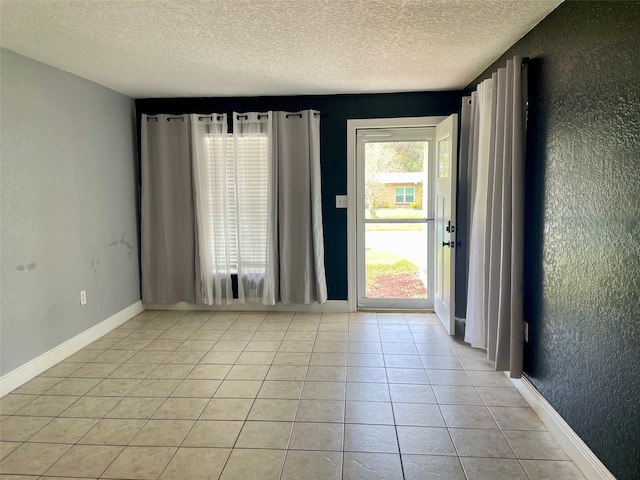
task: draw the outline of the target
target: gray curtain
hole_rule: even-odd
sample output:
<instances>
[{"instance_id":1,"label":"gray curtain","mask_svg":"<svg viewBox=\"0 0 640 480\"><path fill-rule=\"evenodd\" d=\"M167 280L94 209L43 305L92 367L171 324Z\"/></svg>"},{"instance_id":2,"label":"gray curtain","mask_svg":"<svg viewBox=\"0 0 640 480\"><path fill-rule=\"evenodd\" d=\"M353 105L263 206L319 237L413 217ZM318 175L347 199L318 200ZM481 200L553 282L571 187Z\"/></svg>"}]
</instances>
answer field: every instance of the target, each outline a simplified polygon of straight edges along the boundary
<instances>
[{"instance_id":1,"label":"gray curtain","mask_svg":"<svg viewBox=\"0 0 640 480\"><path fill-rule=\"evenodd\" d=\"M226 122L214 114L204 117L184 115L143 115L141 129L142 183L141 201L142 217L142 298L144 302L165 303L182 302L212 304L230 303L230 288L229 255L221 250L237 240L238 252L239 301L259 301L264 304L325 302L327 298L324 258L320 166L320 112L308 110L294 113L282 112L234 114L233 155L226 148ZM255 215L263 206L250 202L256 190L254 174L248 162L253 142L268 141L268 173L263 178L268 191L264 214ZM234 235L229 235L230 225L218 214L223 207L238 209L238 218L243 226L233 226ZM232 192L220 192L220 186L228 184L227 177L234 174L236 186ZM241 240L256 236L264 230L265 246ZM258 263L252 259L267 258L265 271L252 270ZM265 250L258 256L252 249Z\"/></svg>"},{"instance_id":2,"label":"gray curtain","mask_svg":"<svg viewBox=\"0 0 640 480\"><path fill-rule=\"evenodd\" d=\"M196 252L192 176L191 167L191 145L189 115L141 115L141 240L142 302L173 303L180 301L195 303L195 258Z\"/></svg>"},{"instance_id":3,"label":"gray curtain","mask_svg":"<svg viewBox=\"0 0 640 480\"><path fill-rule=\"evenodd\" d=\"M526 76L523 72L521 57L514 57L507 65L479 85L476 92L463 99L462 118L462 146L467 154L470 228L468 242L469 254L467 307L465 341L476 347L486 349L488 358L494 361L496 370L508 370L513 378L521 377L523 358L523 275L524 203L524 164L526 113Z\"/></svg>"},{"instance_id":4,"label":"gray curtain","mask_svg":"<svg viewBox=\"0 0 640 480\"><path fill-rule=\"evenodd\" d=\"M279 298L283 304L294 303L307 304L313 301L324 303L327 299L327 292L324 263L324 246L322 216L320 165L320 116L318 111L307 110L299 113L273 112L273 139L274 157L277 161L278 246L279 266Z\"/></svg>"}]
</instances>

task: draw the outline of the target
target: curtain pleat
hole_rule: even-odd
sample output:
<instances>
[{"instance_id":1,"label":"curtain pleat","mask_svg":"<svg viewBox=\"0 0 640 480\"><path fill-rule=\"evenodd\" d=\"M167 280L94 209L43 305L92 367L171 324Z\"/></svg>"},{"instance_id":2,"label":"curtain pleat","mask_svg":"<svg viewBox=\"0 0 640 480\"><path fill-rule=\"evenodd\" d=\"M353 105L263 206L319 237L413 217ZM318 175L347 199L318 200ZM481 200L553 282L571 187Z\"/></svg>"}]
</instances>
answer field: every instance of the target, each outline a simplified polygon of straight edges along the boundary
<instances>
[{"instance_id":1,"label":"curtain pleat","mask_svg":"<svg viewBox=\"0 0 640 480\"><path fill-rule=\"evenodd\" d=\"M190 114L191 129L194 196L197 246L196 273L196 303L212 305L232 304L233 299L230 258L231 254L231 225L229 207L229 197L234 193L229 191L228 185L227 132L227 115L214 113L205 115Z\"/></svg>"},{"instance_id":2,"label":"curtain pleat","mask_svg":"<svg viewBox=\"0 0 640 480\"><path fill-rule=\"evenodd\" d=\"M273 305L276 300L276 290L275 249L277 217L274 192L277 192L275 160L269 147L273 141L272 126L272 113L246 113L240 114L233 112L233 141L236 188L238 252L238 301L260 302L265 305ZM255 200L267 198L267 202ZM259 152L267 152L260 156Z\"/></svg>"},{"instance_id":3,"label":"curtain pleat","mask_svg":"<svg viewBox=\"0 0 640 480\"><path fill-rule=\"evenodd\" d=\"M191 163L190 121L188 115L142 115L141 122L141 254L142 300L146 302L173 303L183 301L196 302L195 277L195 248L193 194Z\"/></svg>"},{"instance_id":4,"label":"curtain pleat","mask_svg":"<svg viewBox=\"0 0 640 480\"><path fill-rule=\"evenodd\" d=\"M481 83L471 97L466 97L463 102L471 101L471 107L462 109L463 125L468 125L468 172L470 179L470 203L468 207L470 214L469 255L465 341L475 347L487 349L487 357L494 361L496 370L509 370L512 377L521 377L523 341L522 336L523 314L522 308L524 207L523 203L524 127L525 110L520 57L514 57L505 68L499 70L489 79Z\"/></svg>"},{"instance_id":5,"label":"curtain pleat","mask_svg":"<svg viewBox=\"0 0 640 480\"><path fill-rule=\"evenodd\" d=\"M307 110L298 113L274 112L274 145L278 168L278 220L280 299L283 304L294 303L307 304L313 301L324 303L327 298L327 291L324 264L324 243L322 221L320 169L319 120L318 112Z\"/></svg>"}]
</instances>

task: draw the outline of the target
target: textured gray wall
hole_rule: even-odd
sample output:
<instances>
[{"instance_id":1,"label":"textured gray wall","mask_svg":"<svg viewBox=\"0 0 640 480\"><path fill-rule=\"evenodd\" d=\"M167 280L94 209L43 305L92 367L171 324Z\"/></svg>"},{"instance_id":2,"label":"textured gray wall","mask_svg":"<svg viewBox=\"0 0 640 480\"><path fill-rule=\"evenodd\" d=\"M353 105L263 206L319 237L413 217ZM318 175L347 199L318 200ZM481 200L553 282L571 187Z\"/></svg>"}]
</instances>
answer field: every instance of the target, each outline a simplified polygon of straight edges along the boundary
<instances>
[{"instance_id":1,"label":"textured gray wall","mask_svg":"<svg viewBox=\"0 0 640 480\"><path fill-rule=\"evenodd\" d=\"M134 120L132 99L88 81L3 49L0 53L1 71L1 191L0 376L4 374L91 327L140 299L137 242ZM88 304L80 308L78 293L87 290Z\"/></svg>"},{"instance_id":2,"label":"textured gray wall","mask_svg":"<svg viewBox=\"0 0 640 480\"><path fill-rule=\"evenodd\" d=\"M525 237L525 318L529 323L530 341L525 350L525 372L532 382L619 480L640 479L640 26L640 2L565 2L504 55L484 76L514 54L530 57L530 101L527 161L527 219Z\"/></svg>"}]
</instances>

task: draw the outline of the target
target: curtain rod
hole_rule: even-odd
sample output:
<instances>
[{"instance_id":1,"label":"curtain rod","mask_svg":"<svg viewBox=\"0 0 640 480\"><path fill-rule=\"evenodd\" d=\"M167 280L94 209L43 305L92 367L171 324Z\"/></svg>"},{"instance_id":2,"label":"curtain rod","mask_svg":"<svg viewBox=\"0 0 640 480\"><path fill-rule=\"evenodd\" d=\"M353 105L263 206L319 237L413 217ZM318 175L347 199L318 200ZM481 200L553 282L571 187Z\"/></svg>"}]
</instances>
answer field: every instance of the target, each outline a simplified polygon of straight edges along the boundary
<instances>
[{"instance_id":1,"label":"curtain rod","mask_svg":"<svg viewBox=\"0 0 640 480\"><path fill-rule=\"evenodd\" d=\"M172 120L179 120L184 121L184 117L180 116L170 116L166 118L168 122ZM284 115L287 118L294 117L298 117L302 118L302 113L293 113ZM208 119L213 121L213 114L208 116L199 116L198 119L200 121ZM149 115L147 117L147 121L155 120L157 123L158 119L157 115L153 116ZM248 115L242 114L237 115L237 119L248 119ZM257 116L258 120L268 117L268 114L258 114ZM316 117L320 116L323 114L314 111L313 116ZM219 121L224 117L221 115L217 115L215 120Z\"/></svg>"}]
</instances>

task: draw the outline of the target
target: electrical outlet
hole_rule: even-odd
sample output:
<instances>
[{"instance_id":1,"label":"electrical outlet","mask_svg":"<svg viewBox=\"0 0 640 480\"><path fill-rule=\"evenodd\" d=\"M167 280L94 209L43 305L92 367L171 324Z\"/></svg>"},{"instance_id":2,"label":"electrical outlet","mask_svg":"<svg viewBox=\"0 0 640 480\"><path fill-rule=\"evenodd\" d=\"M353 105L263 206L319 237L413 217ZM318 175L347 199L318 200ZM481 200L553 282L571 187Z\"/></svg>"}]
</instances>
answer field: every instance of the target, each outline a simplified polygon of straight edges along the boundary
<instances>
[{"instance_id":1,"label":"electrical outlet","mask_svg":"<svg viewBox=\"0 0 640 480\"><path fill-rule=\"evenodd\" d=\"M87 304L86 291L84 290L80 292L80 305L83 306Z\"/></svg>"},{"instance_id":2,"label":"electrical outlet","mask_svg":"<svg viewBox=\"0 0 640 480\"><path fill-rule=\"evenodd\" d=\"M346 195L336 195L336 208L341 209L346 209L348 206L348 196Z\"/></svg>"},{"instance_id":3,"label":"electrical outlet","mask_svg":"<svg viewBox=\"0 0 640 480\"><path fill-rule=\"evenodd\" d=\"M529 332L528 323L526 322L524 322L524 327L523 331L524 341L527 342L529 341Z\"/></svg>"}]
</instances>

